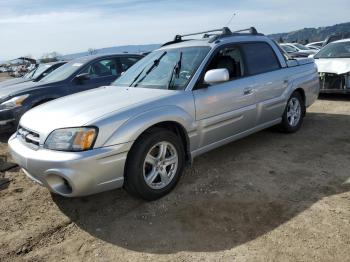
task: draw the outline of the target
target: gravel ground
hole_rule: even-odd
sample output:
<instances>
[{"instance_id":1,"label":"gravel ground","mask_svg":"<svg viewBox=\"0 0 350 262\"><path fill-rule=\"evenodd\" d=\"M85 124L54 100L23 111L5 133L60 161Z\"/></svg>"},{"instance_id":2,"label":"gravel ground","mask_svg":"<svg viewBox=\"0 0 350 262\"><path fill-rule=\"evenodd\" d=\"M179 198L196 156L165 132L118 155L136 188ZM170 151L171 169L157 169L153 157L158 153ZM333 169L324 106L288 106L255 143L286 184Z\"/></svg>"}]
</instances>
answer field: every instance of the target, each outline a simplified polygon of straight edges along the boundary
<instances>
[{"instance_id":1,"label":"gravel ground","mask_svg":"<svg viewBox=\"0 0 350 262\"><path fill-rule=\"evenodd\" d=\"M6 178L10 182L0 187L0 261L196 261L350 261L350 134L350 96L329 96L317 101L309 110L302 129L296 134L288 135L269 130L261 132L208 153L196 159L193 166L188 168L177 187L172 193L160 200L147 203L131 197L121 189L83 198L67 199L52 195L45 189L33 183L17 168L1 174L3 182ZM0 155L7 155L7 135L3 134L0 139Z\"/></svg>"}]
</instances>

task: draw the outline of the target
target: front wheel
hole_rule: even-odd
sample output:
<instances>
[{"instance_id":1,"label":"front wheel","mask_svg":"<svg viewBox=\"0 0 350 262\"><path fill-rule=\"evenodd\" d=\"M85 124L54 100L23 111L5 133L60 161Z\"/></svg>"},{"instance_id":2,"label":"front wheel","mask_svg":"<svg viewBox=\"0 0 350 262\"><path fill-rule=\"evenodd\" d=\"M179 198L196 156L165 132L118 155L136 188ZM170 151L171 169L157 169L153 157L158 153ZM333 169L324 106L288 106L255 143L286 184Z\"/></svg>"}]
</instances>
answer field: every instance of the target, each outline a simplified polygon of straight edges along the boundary
<instances>
[{"instance_id":1,"label":"front wheel","mask_svg":"<svg viewBox=\"0 0 350 262\"><path fill-rule=\"evenodd\" d=\"M124 186L127 191L133 195L148 200L155 200L169 193L176 185L183 171L185 160L184 150L181 141L177 135L165 129L156 129L142 135L135 143L129 153L126 165Z\"/></svg>"},{"instance_id":2,"label":"front wheel","mask_svg":"<svg viewBox=\"0 0 350 262\"><path fill-rule=\"evenodd\" d=\"M299 130L302 124L304 116L305 108L305 104L299 92L294 92L289 99L286 107L282 117L282 121L280 125L280 127L283 132L289 133L293 133Z\"/></svg>"}]
</instances>

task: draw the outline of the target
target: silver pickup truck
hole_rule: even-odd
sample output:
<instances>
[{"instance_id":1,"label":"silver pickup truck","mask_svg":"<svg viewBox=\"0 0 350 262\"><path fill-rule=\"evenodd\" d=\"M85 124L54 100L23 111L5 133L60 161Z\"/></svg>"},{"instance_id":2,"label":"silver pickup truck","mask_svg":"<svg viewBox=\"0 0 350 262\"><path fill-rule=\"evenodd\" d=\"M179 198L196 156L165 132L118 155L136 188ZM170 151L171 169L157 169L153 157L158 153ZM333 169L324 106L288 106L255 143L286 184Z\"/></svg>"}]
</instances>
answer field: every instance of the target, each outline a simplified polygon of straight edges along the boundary
<instances>
[{"instance_id":1,"label":"silver pickup truck","mask_svg":"<svg viewBox=\"0 0 350 262\"><path fill-rule=\"evenodd\" d=\"M227 28L194 34L204 34L203 38L195 40L186 40L185 36L177 35L173 41L167 43L138 62L111 85L62 98L30 110L22 117L17 131L8 141L13 157L27 176L55 193L68 197L81 196L122 187L135 196L148 200L160 198L172 190L178 181L186 164L191 163L193 158L208 151L277 124L282 131L292 133L300 128L307 108L317 99L319 92L319 79L313 59L291 60L281 50L277 44L253 28L248 31L232 32Z\"/></svg>"}]
</instances>

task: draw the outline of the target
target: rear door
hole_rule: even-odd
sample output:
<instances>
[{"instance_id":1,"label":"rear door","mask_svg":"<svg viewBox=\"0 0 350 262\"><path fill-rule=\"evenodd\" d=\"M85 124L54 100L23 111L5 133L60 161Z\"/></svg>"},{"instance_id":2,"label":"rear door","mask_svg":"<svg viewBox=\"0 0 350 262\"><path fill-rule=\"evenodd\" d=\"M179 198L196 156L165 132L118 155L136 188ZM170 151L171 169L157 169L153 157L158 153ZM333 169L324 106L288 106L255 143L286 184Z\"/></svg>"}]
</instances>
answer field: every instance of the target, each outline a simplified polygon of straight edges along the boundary
<instances>
[{"instance_id":1,"label":"rear door","mask_svg":"<svg viewBox=\"0 0 350 262\"><path fill-rule=\"evenodd\" d=\"M257 118L256 125L261 125L276 120L282 116L285 106L285 98L283 95L288 86L288 71L286 68L282 68L277 56L275 52L269 44L265 42L253 42L251 43L242 43L241 45L244 55L250 82L251 83L250 88L254 90L257 106Z\"/></svg>"},{"instance_id":2,"label":"rear door","mask_svg":"<svg viewBox=\"0 0 350 262\"><path fill-rule=\"evenodd\" d=\"M245 76L246 72L246 68L244 64L242 50L236 45L229 45L220 49L217 54L213 57L204 71L199 83L193 92L196 109L196 120L200 134L199 148L212 145L218 142L224 142L225 139L229 139L235 135L241 133L254 127L256 120L256 111L255 98L254 94L250 88L251 83ZM207 85L203 83L204 74L210 69L225 68L229 70L230 76L230 80L226 82L213 85Z\"/></svg>"}]
</instances>

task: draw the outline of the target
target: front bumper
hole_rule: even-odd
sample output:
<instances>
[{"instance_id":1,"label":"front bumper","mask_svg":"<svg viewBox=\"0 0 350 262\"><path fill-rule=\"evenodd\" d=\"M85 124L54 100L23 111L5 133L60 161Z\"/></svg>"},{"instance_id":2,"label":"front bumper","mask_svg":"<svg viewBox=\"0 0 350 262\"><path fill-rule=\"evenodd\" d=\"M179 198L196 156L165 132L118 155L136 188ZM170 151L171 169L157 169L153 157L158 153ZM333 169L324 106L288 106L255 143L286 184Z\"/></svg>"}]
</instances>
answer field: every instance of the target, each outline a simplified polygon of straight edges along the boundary
<instances>
[{"instance_id":1,"label":"front bumper","mask_svg":"<svg viewBox=\"0 0 350 262\"><path fill-rule=\"evenodd\" d=\"M20 107L9 109L0 110L0 128L3 126L7 126L12 125L17 126L18 123L21 117L24 113L30 109L28 106L20 106Z\"/></svg>"},{"instance_id":2,"label":"front bumper","mask_svg":"<svg viewBox=\"0 0 350 262\"><path fill-rule=\"evenodd\" d=\"M3 126L5 126L15 122L15 117L13 111L14 110L0 110L0 127Z\"/></svg>"},{"instance_id":3,"label":"front bumper","mask_svg":"<svg viewBox=\"0 0 350 262\"><path fill-rule=\"evenodd\" d=\"M332 73L320 73L320 93L335 93L346 94L350 93L350 75L348 74L342 74L340 75Z\"/></svg>"},{"instance_id":4,"label":"front bumper","mask_svg":"<svg viewBox=\"0 0 350 262\"><path fill-rule=\"evenodd\" d=\"M67 152L48 150L41 147L37 150L33 150L26 145L14 134L10 139L8 144L13 158L23 170L26 175L36 182L48 188L53 192L66 197L71 197L84 196L117 188L122 187L124 179L124 168L128 152L132 143L128 143L81 152Z\"/></svg>"}]
</instances>

